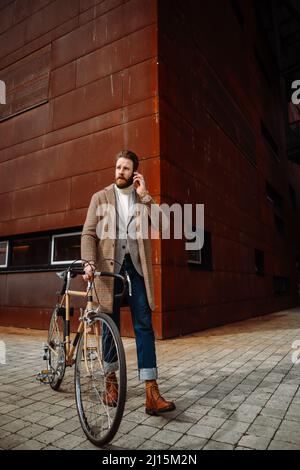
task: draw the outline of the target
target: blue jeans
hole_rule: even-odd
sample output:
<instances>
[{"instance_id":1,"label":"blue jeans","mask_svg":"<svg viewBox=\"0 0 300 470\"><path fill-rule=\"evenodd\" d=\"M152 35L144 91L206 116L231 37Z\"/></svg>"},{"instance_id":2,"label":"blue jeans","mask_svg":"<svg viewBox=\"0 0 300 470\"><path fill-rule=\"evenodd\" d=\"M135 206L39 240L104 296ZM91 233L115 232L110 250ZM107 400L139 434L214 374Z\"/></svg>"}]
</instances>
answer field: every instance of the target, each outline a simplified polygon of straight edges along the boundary
<instances>
[{"instance_id":1,"label":"blue jeans","mask_svg":"<svg viewBox=\"0 0 300 470\"><path fill-rule=\"evenodd\" d=\"M126 255L119 274L124 275L126 270L130 278L132 290L132 296L129 296L128 290L125 295L126 300L130 308L135 336L137 352L139 380L152 380L157 378L157 367L155 347L155 339L152 324L152 313L148 302L144 279L136 270L132 262L130 255ZM110 347L110 342L107 337L104 342L104 356L107 372L115 371L116 352ZM120 317L121 297L114 297L113 310L112 318L120 330ZM114 294L119 294L122 290L122 282L116 278L114 286Z\"/></svg>"}]
</instances>

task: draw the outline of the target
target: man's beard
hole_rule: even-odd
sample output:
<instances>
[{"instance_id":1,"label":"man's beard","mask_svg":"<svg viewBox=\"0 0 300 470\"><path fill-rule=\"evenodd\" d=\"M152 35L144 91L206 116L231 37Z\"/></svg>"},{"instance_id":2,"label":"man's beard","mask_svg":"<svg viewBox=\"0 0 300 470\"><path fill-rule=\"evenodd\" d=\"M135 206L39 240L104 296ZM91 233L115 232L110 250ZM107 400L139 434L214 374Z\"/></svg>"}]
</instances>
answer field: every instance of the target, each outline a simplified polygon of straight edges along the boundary
<instances>
[{"instance_id":1,"label":"man's beard","mask_svg":"<svg viewBox=\"0 0 300 470\"><path fill-rule=\"evenodd\" d=\"M129 179L123 178L121 179L117 178L116 181L116 186L121 189L126 188L132 185L133 183L133 173L132 175Z\"/></svg>"}]
</instances>

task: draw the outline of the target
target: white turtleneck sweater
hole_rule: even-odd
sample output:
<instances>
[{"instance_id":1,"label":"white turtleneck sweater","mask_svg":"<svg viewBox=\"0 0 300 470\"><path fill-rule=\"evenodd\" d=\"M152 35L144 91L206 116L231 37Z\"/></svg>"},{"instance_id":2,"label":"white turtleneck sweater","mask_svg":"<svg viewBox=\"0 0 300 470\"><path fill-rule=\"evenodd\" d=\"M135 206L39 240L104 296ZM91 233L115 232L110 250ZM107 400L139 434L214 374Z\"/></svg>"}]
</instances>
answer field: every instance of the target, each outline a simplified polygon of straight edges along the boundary
<instances>
[{"instance_id":1,"label":"white turtleneck sweater","mask_svg":"<svg viewBox=\"0 0 300 470\"><path fill-rule=\"evenodd\" d=\"M132 195L134 188L133 183L132 185L126 188L118 188L116 184L115 186L116 194L119 200L119 207L122 212L123 219L127 222L128 220L129 210L131 206L132 202Z\"/></svg>"},{"instance_id":2,"label":"white turtleneck sweater","mask_svg":"<svg viewBox=\"0 0 300 470\"><path fill-rule=\"evenodd\" d=\"M130 207L133 202L133 198L132 197L134 188L133 183L132 185L126 188L118 188L116 184L115 187L116 196L118 199L119 205L118 203L119 212L121 212L121 216L128 224L128 219ZM128 243L126 241L126 248L125 253L129 253Z\"/></svg>"}]
</instances>

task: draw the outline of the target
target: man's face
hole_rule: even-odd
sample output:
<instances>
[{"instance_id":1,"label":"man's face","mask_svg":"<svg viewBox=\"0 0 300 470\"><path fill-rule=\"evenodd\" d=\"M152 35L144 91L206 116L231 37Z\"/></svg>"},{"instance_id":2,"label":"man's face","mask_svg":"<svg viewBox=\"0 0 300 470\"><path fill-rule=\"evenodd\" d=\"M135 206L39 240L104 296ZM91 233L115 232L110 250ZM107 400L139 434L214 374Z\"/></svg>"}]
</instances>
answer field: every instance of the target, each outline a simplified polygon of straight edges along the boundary
<instances>
[{"instance_id":1,"label":"man's face","mask_svg":"<svg viewBox=\"0 0 300 470\"><path fill-rule=\"evenodd\" d=\"M129 186L133 183L133 162L129 159L121 157L117 160L116 164L115 175L115 182L118 188L125 188Z\"/></svg>"}]
</instances>

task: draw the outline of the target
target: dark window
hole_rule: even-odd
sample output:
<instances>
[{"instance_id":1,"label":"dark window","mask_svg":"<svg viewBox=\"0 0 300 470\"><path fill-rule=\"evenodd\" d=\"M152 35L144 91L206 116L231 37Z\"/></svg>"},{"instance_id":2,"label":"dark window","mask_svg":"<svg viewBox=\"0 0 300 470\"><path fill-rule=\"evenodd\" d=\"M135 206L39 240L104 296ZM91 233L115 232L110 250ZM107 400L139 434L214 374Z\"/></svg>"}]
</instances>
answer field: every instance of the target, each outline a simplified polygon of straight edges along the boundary
<instances>
[{"instance_id":1,"label":"dark window","mask_svg":"<svg viewBox=\"0 0 300 470\"><path fill-rule=\"evenodd\" d=\"M289 186L289 190L290 196L292 207L295 213L296 211L297 213L297 198L296 193L294 189L290 184Z\"/></svg>"},{"instance_id":2,"label":"dark window","mask_svg":"<svg viewBox=\"0 0 300 470\"><path fill-rule=\"evenodd\" d=\"M80 232L75 234L70 234L54 235L52 239L52 249L51 264L61 264L74 261L80 258L81 236Z\"/></svg>"},{"instance_id":3,"label":"dark window","mask_svg":"<svg viewBox=\"0 0 300 470\"><path fill-rule=\"evenodd\" d=\"M282 218L274 214L274 222L278 232L279 232L280 235L284 235L285 231L285 224Z\"/></svg>"},{"instance_id":4,"label":"dark window","mask_svg":"<svg viewBox=\"0 0 300 470\"><path fill-rule=\"evenodd\" d=\"M290 279L287 277L279 276L275 276L273 277L274 293L276 295L284 295L284 294L288 293L290 285Z\"/></svg>"},{"instance_id":5,"label":"dark window","mask_svg":"<svg viewBox=\"0 0 300 470\"><path fill-rule=\"evenodd\" d=\"M188 264L204 270L212 270L212 254L211 233L206 231L204 233L204 243L203 247L199 250L188 250ZM196 240L188 240L191 242ZM193 226L193 232L195 229Z\"/></svg>"},{"instance_id":6,"label":"dark window","mask_svg":"<svg viewBox=\"0 0 300 470\"><path fill-rule=\"evenodd\" d=\"M255 262L256 274L259 275L264 275L264 252L258 249L255 249Z\"/></svg>"},{"instance_id":7,"label":"dark window","mask_svg":"<svg viewBox=\"0 0 300 470\"><path fill-rule=\"evenodd\" d=\"M265 123L261 120L261 132L270 149L272 150L272 153L276 160L279 161L279 153L278 146L273 137L270 131L267 127Z\"/></svg>"},{"instance_id":8,"label":"dark window","mask_svg":"<svg viewBox=\"0 0 300 470\"><path fill-rule=\"evenodd\" d=\"M245 21L243 13L240 5L238 1L239 0L231 0L231 5L235 15L238 21L242 31L244 31Z\"/></svg>"},{"instance_id":9,"label":"dark window","mask_svg":"<svg viewBox=\"0 0 300 470\"><path fill-rule=\"evenodd\" d=\"M8 241L1 241L0 244L0 267L5 267L7 266L8 250Z\"/></svg>"},{"instance_id":10,"label":"dark window","mask_svg":"<svg viewBox=\"0 0 300 470\"><path fill-rule=\"evenodd\" d=\"M16 239L12 240L11 247L11 260L10 265L14 267L21 267L38 266L49 265L49 236L41 236L43 237L26 238L20 239Z\"/></svg>"},{"instance_id":11,"label":"dark window","mask_svg":"<svg viewBox=\"0 0 300 470\"><path fill-rule=\"evenodd\" d=\"M81 231L82 227L74 227L69 229L59 230L55 232L47 232L32 234L25 234L10 237L6 240L0 240L0 273L20 271L25 272L55 270L58 265L69 265L74 261L80 259Z\"/></svg>"},{"instance_id":12,"label":"dark window","mask_svg":"<svg viewBox=\"0 0 300 470\"><path fill-rule=\"evenodd\" d=\"M266 195L268 200L273 204L276 209L281 210L282 210L283 204L282 198L280 195L274 188L270 183L266 182Z\"/></svg>"}]
</instances>

